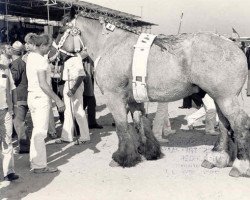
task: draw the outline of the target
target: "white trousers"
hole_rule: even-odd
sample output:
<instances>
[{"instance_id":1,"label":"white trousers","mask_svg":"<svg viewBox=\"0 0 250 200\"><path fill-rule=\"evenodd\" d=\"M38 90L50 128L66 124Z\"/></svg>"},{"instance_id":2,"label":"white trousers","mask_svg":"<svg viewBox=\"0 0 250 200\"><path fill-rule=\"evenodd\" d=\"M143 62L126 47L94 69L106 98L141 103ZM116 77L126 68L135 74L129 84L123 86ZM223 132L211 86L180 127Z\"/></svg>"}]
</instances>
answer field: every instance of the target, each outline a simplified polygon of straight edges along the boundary
<instances>
[{"instance_id":1,"label":"white trousers","mask_svg":"<svg viewBox=\"0 0 250 200\"><path fill-rule=\"evenodd\" d=\"M153 121L153 129L152 129L154 134L160 136L162 136L162 133L167 132L172 130L171 128L171 124L169 119L168 108L168 103L158 103L157 109L155 117Z\"/></svg>"},{"instance_id":2,"label":"white trousers","mask_svg":"<svg viewBox=\"0 0 250 200\"><path fill-rule=\"evenodd\" d=\"M76 121L79 127L80 131L80 140L86 141L90 140L90 138L88 124L84 109L83 108L83 85L79 86L79 87L73 97L68 97L67 93L69 90L69 85L68 81L66 81L64 86L63 95L65 106L64 118L64 122L61 136L61 140L69 142L73 142L74 126L74 119L76 119Z\"/></svg>"},{"instance_id":3,"label":"white trousers","mask_svg":"<svg viewBox=\"0 0 250 200\"><path fill-rule=\"evenodd\" d=\"M14 168L14 158L13 154L12 137L12 130L13 126L12 117L9 113L7 108L5 109L0 110L0 135L2 142L1 141L2 151L2 155L3 159L2 163L3 167L3 175L6 176L11 173L15 173Z\"/></svg>"},{"instance_id":4,"label":"white trousers","mask_svg":"<svg viewBox=\"0 0 250 200\"><path fill-rule=\"evenodd\" d=\"M187 124L189 125L193 125L197 120L206 115L206 112L209 110L216 110L216 107L213 99L212 99L207 93L203 99L202 99L204 106L199 109L195 112L188 116L187 117ZM216 121L218 121L218 116L216 113Z\"/></svg>"},{"instance_id":5,"label":"white trousers","mask_svg":"<svg viewBox=\"0 0 250 200\"><path fill-rule=\"evenodd\" d=\"M55 121L53 111L51 106L50 113L49 119L50 117L49 121L49 125L48 132L50 134L56 133Z\"/></svg>"},{"instance_id":6,"label":"white trousers","mask_svg":"<svg viewBox=\"0 0 250 200\"><path fill-rule=\"evenodd\" d=\"M31 168L34 169L38 169L43 168L47 166L47 161L46 148L44 139L47 137L47 133L49 125L49 120L51 105L51 101L49 97L41 96L39 96L31 92L29 92L28 97L28 104L30 111L33 124L33 128L32 133L30 148L30 156Z\"/></svg>"}]
</instances>

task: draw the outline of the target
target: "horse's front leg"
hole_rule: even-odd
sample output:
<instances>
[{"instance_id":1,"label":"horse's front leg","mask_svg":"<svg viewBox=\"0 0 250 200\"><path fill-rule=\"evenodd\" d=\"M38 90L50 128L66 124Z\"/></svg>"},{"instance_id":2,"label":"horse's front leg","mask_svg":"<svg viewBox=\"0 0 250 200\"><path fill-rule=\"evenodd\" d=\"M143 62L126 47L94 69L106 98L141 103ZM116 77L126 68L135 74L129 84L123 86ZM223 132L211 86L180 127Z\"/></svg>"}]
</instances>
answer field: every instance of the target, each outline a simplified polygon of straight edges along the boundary
<instances>
[{"instance_id":1,"label":"horse's front leg","mask_svg":"<svg viewBox=\"0 0 250 200\"><path fill-rule=\"evenodd\" d=\"M119 142L117 151L113 153L112 157L114 161L118 163L120 166L125 167L130 167L136 165L141 159L140 155L138 152L138 148L139 144L137 135L135 134L135 130L132 126L128 125L127 118L126 101L124 95L122 94L113 93L109 92L110 93L105 93L105 94L107 98L107 105L114 118L116 126L116 130L118 137Z\"/></svg>"},{"instance_id":2,"label":"horse's front leg","mask_svg":"<svg viewBox=\"0 0 250 200\"><path fill-rule=\"evenodd\" d=\"M140 154L141 154L148 160L154 160L160 158L161 154L161 149L159 143L153 134L152 129L151 130L152 125L151 121L146 117L145 113L144 104L142 103L137 103L133 102L128 104L129 108L129 110L132 114L135 127L137 131L138 136L139 146L138 150Z\"/></svg>"}]
</instances>

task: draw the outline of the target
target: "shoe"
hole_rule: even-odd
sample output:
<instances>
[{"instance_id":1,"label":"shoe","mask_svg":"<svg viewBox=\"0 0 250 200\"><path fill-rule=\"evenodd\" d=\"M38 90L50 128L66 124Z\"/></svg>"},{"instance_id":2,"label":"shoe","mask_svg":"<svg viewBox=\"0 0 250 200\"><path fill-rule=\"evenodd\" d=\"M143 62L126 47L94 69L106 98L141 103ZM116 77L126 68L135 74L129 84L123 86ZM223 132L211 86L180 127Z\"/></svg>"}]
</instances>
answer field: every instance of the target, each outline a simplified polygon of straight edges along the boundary
<instances>
[{"instance_id":1,"label":"shoe","mask_svg":"<svg viewBox=\"0 0 250 200\"><path fill-rule=\"evenodd\" d=\"M209 135L216 135L214 136L221 134L219 132L215 131L206 131L206 134Z\"/></svg>"},{"instance_id":2,"label":"shoe","mask_svg":"<svg viewBox=\"0 0 250 200\"><path fill-rule=\"evenodd\" d=\"M51 139L56 139L58 137L56 133L50 133L49 136Z\"/></svg>"},{"instance_id":3,"label":"shoe","mask_svg":"<svg viewBox=\"0 0 250 200\"><path fill-rule=\"evenodd\" d=\"M58 139L54 141L56 142L54 143L58 144L67 143L71 143L69 141L65 141L61 139Z\"/></svg>"},{"instance_id":4,"label":"shoe","mask_svg":"<svg viewBox=\"0 0 250 200\"><path fill-rule=\"evenodd\" d=\"M188 125L189 130L194 130L194 126L192 125Z\"/></svg>"},{"instance_id":5,"label":"shoe","mask_svg":"<svg viewBox=\"0 0 250 200\"><path fill-rule=\"evenodd\" d=\"M34 169L34 171L33 172L38 174L45 173L53 173L58 171L58 169L57 168L49 167L48 166L40 169Z\"/></svg>"},{"instance_id":6,"label":"shoe","mask_svg":"<svg viewBox=\"0 0 250 200\"><path fill-rule=\"evenodd\" d=\"M20 177L14 173L12 173L8 174L8 175L4 177L4 181L11 181L16 180Z\"/></svg>"},{"instance_id":7,"label":"shoe","mask_svg":"<svg viewBox=\"0 0 250 200\"><path fill-rule=\"evenodd\" d=\"M165 130L167 131L163 131L163 136L167 137L168 136L172 134L175 134L176 132L176 130Z\"/></svg>"},{"instance_id":8,"label":"shoe","mask_svg":"<svg viewBox=\"0 0 250 200\"><path fill-rule=\"evenodd\" d=\"M192 107L187 107L181 106L177 108L184 109L190 109Z\"/></svg>"},{"instance_id":9,"label":"shoe","mask_svg":"<svg viewBox=\"0 0 250 200\"><path fill-rule=\"evenodd\" d=\"M95 125L89 125L89 129L102 129L104 127L98 124L93 124Z\"/></svg>"},{"instance_id":10,"label":"shoe","mask_svg":"<svg viewBox=\"0 0 250 200\"><path fill-rule=\"evenodd\" d=\"M74 144L77 145L84 144L88 144L92 142L89 140L83 140L77 139L79 140L76 140Z\"/></svg>"},{"instance_id":11,"label":"shoe","mask_svg":"<svg viewBox=\"0 0 250 200\"><path fill-rule=\"evenodd\" d=\"M17 153L22 154L29 154L29 150L19 150L19 152Z\"/></svg>"}]
</instances>

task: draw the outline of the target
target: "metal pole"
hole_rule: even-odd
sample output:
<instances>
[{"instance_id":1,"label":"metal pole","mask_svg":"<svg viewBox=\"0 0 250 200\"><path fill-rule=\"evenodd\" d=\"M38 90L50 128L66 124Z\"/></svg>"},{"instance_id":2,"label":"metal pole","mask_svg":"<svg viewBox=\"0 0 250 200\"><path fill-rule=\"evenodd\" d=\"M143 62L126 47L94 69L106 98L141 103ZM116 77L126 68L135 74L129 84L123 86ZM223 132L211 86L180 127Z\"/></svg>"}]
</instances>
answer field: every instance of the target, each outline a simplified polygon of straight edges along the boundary
<instances>
[{"instance_id":1,"label":"metal pole","mask_svg":"<svg viewBox=\"0 0 250 200\"><path fill-rule=\"evenodd\" d=\"M9 43L9 24L7 19L6 18L6 22L7 36L7 43ZM8 12L7 0L5 0L5 15L7 18Z\"/></svg>"},{"instance_id":2,"label":"metal pole","mask_svg":"<svg viewBox=\"0 0 250 200\"><path fill-rule=\"evenodd\" d=\"M182 12L180 21L178 31L177 35L178 33L179 35L180 31L182 22L183 15L183 12Z\"/></svg>"},{"instance_id":3,"label":"metal pole","mask_svg":"<svg viewBox=\"0 0 250 200\"><path fill-rule=\"evenodd\" d=\"M47 18L49 23L50 18L50 14L49 5L49 0L47 0Z\"/></svg>"}]
</instances>

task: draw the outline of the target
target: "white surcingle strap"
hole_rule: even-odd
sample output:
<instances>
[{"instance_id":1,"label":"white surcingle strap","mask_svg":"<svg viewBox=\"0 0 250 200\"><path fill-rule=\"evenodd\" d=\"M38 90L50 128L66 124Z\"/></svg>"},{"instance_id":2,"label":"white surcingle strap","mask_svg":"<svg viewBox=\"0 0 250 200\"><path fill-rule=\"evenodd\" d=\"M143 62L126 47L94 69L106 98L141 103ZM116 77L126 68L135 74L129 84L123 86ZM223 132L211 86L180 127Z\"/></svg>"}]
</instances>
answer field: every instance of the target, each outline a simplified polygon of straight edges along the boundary
<instances>
[{"instance_id":1,"label":"white surcingle strap","mask_svg":"<svg viewBox=\"0 0 250 200\"><path fill-rule=\"evenodd\" d=\"M139 37L137 42L135 46L133 47L135 48L134 52L132 68L133 82L132 80L133 93L134 99L135 99L137 103L145 102L149 101L147 91L146 77L147 75L147 62L150 49L153 42L156 36L151 34L146 33L142 33Z\"/></svg>"}]
</instances>

